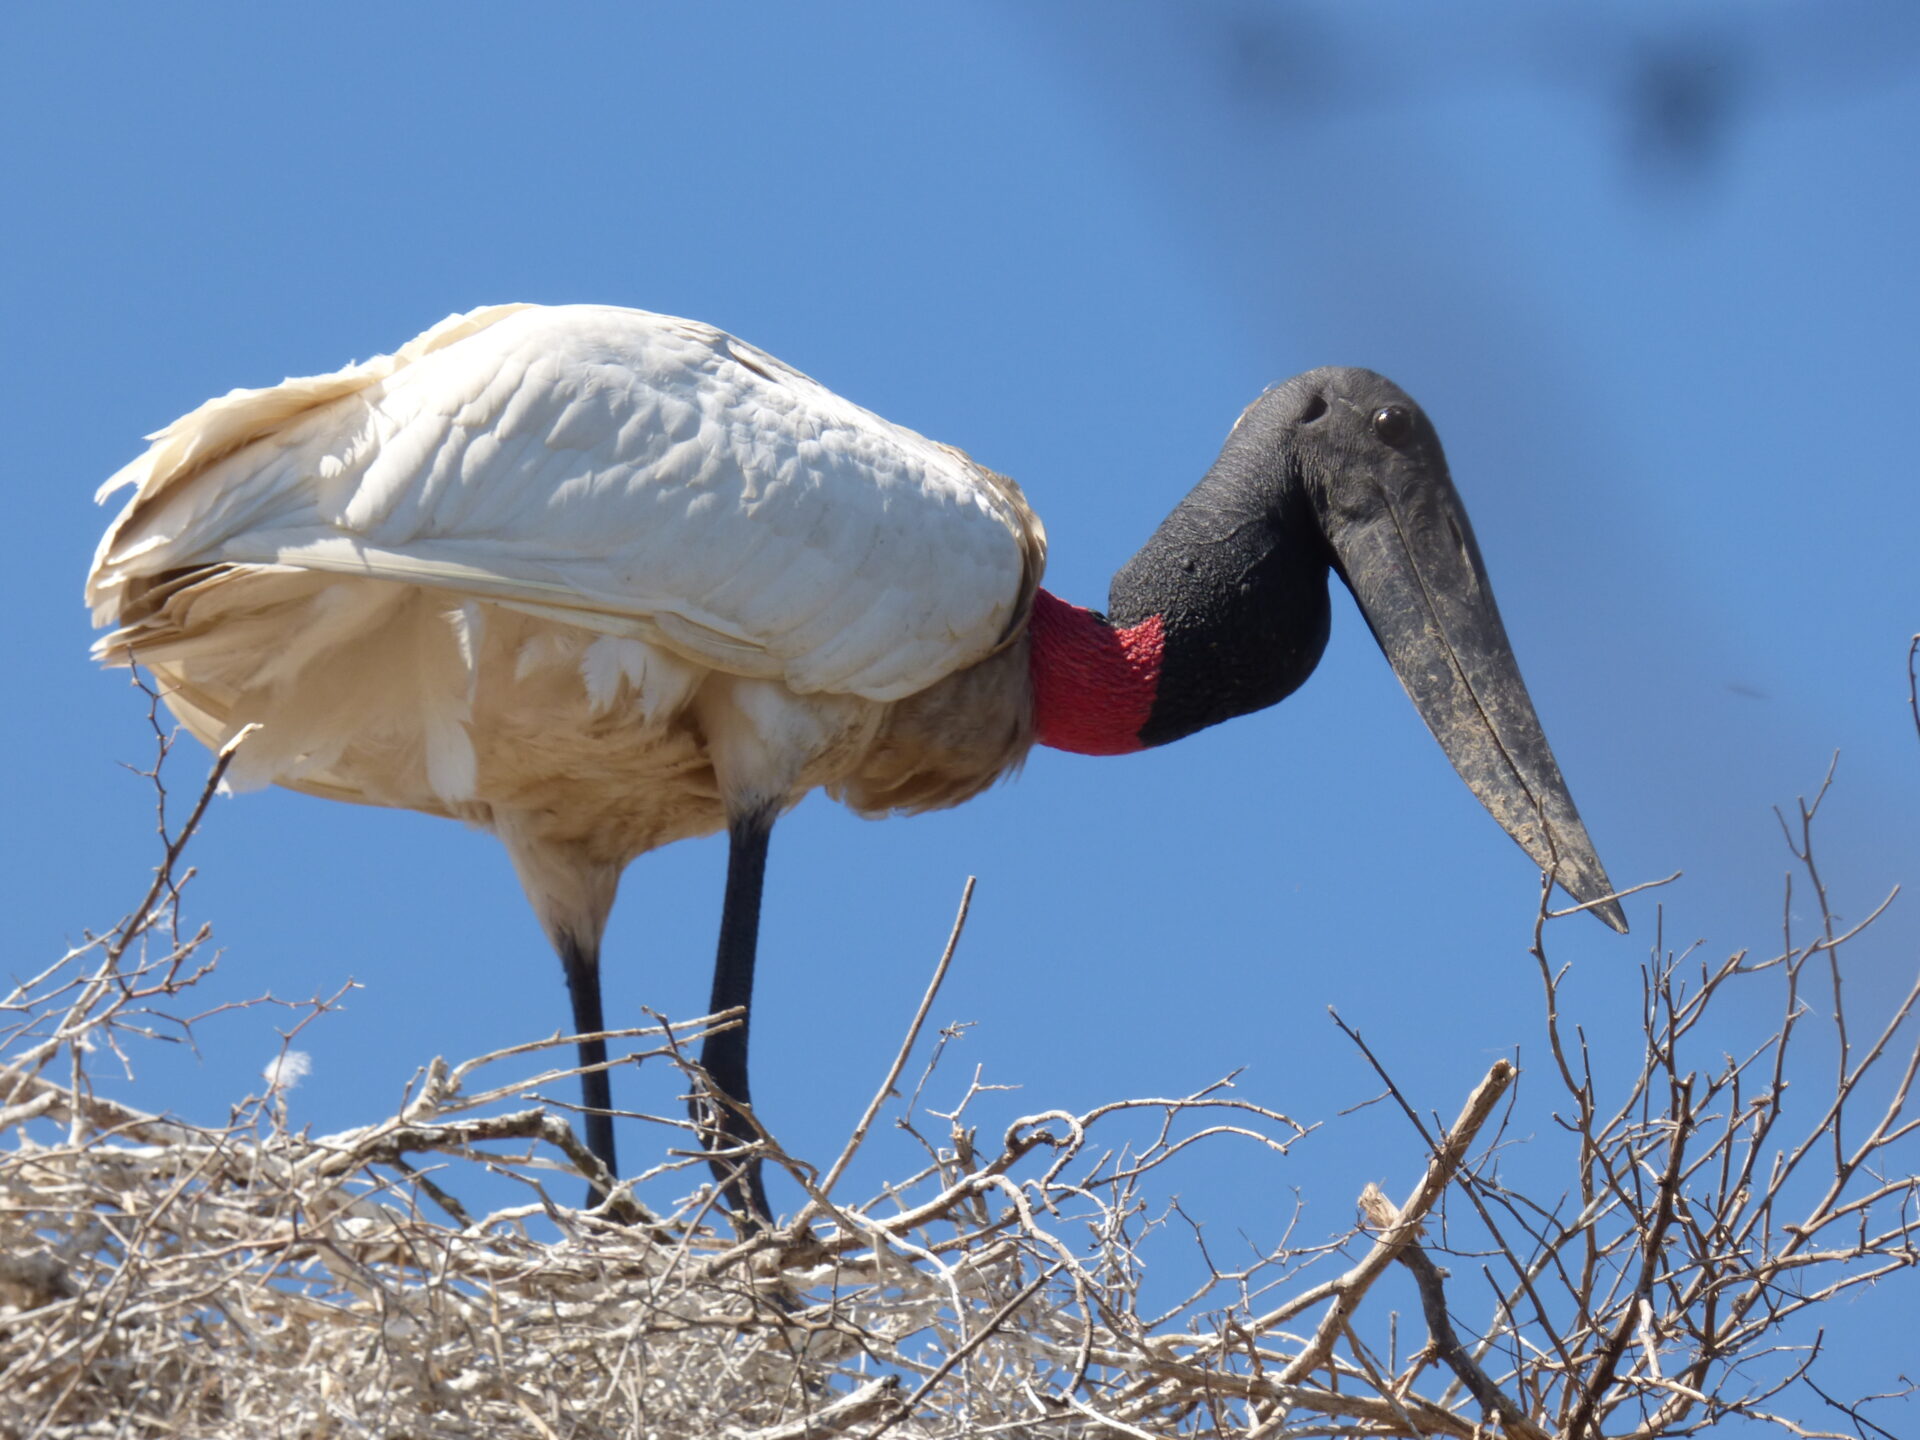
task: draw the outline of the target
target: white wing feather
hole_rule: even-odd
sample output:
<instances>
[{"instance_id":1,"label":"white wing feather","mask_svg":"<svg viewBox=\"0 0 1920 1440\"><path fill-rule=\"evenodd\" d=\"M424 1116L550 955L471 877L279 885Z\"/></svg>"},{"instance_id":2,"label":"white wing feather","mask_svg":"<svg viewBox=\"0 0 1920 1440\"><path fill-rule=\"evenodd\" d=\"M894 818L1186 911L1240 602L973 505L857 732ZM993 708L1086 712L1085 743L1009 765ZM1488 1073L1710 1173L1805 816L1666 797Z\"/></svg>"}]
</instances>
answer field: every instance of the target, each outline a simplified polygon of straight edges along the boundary
<instances>
[{"instance_id":1,"label":"white wing feather","mask_svg":"<svg viewBox=\"0 0 1920 1440\"><path fill-rule=\"evenodd\" d=\"M174 422L101 493L133 483L136 492L103 540L87 590L99 623L112 623L131 582L205 564L278 565L402 581L454 591L613 636L644 640L730 673L781 680L793 690L898 700L987 655L1004 639L1037 581L1044 538L1016 489L953 451L855 406L749 345L698 323L613 307L497 306L450 318L396 352L333 374L225 396Z\"/></svg>"}]
</instances>

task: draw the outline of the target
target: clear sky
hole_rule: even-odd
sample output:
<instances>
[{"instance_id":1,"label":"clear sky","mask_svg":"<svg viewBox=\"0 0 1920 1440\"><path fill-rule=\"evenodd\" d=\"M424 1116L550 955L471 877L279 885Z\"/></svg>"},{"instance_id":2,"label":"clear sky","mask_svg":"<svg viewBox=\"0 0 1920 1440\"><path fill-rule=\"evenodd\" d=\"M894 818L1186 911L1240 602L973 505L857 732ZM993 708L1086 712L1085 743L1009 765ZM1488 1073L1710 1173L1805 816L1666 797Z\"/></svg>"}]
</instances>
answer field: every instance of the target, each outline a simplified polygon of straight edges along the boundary
<instances>
[{"instance_id":1,"label":"clear sky","mask_svg":"<svg viewBox=\"0 0 1920 1440\"><path fill-rule=\"evenodd\" d=\"M1778 947L1785 852L1770 807L1812 790L1840 751L1822 854L1837 909L1854 919L1920 871L1920 750L1906 706L1905 647L1920 623L1914 397L1920 374L1920 9L1852 4L1484 6L1293 5L395 6L14 6L0 31L0 308L15 549L2 579L13 621L5 708L9 968L25 973L128 906L152 857L147 794L118 764L147 756L139 697L89 664L80 582L105 515L89 497L151 431L212 395L385 352L449 312L498 301L601 301L694 316L734 330L858 402L1017 477L1050 529L1050 589L1097 607L1110 576L1206 467L1237 413L1269 382L1324 363L1388 373L1435 417L1548 735L1616 883L1687 872L1664 896L1669 936L1720 952ZM871 825L813 798L775 831L763 936L754 1068L762 1113L794 1149L828 1159L890 1059L970 873L981 878L971 931L935 1020L976 1020L956 1059L1020 1090L999 1114L1190 1090L1243 1065L1245 1094L1305 1119L1327 1119L1378 1088L1325 1010L1359 1025L1417 1102L1450 1115L1494 1056L1537 1044L1537 990L1526 954L1538 876L1455 778L1342 593L1322 669L1285 705L1147 755L1102 761L1036 750L1022 775L957 813ZM469 1055L564 1025L565 987L496 843L445 822L265 792L218 804L199 847L193 906L227 950L211 997L365 988L301 1039L315 1070L294 1098L294 1122L332 1130L384 1115L421 1061ZM605 951L609 1014L698 1014L705 1000L725 855L713 840L646 857L630 870ZM1300 1188L1314 1235L1343 1230L1365 1179L1402 1194L1421 1166L1419 1140L1380 1108L1338 1123L1289 1160L1235 1155L1183 1182L1223 1234L1271 1235ZM157 1045L136 1054L139 1103L213 1121L256 1084L275 1042L265 1015L208 1022L197 1055ZM1593 1036L1631 1048L1655 901L1636 898L1627 939L1579 917L1551 932ZM1858 959L1853 1002L1868 1014L1908 983L1920 896L1903 896ZM1861 1326L1858 1355L1911 1358L1911 1341ZM1915 1320L1911 1285L1867 1313Z\"/></svg>"}]
</instances>

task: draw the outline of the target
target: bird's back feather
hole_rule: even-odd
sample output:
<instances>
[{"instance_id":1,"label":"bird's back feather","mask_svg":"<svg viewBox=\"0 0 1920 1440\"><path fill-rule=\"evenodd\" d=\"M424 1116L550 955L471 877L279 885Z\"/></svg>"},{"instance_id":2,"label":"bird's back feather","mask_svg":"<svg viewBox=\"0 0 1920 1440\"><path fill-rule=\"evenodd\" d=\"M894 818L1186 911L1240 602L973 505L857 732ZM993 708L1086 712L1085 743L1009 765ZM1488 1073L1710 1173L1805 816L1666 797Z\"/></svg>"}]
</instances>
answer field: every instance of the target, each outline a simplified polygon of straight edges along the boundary
<instances>
[{"instance_id":1,"label":"bird's back feather","mask_svg":"<svg viewBox=\"0 0 1920 1440\"><path fill-rule=\"evenodd\" d=\"M1016 488L955 451L870 414L751 347L703 324L608 307L499 307L448 320L398 352L329 376L225 396L160 432L151 450L109 483L138 487L97 554L88 592L98 623L138 623L146 585L199 564L280 565L440 588L654 643L727 672L781 680L790 688L896 700L991 652L1021 615L1044 559L1044 536Z\"/></svg>"}]
</instances>

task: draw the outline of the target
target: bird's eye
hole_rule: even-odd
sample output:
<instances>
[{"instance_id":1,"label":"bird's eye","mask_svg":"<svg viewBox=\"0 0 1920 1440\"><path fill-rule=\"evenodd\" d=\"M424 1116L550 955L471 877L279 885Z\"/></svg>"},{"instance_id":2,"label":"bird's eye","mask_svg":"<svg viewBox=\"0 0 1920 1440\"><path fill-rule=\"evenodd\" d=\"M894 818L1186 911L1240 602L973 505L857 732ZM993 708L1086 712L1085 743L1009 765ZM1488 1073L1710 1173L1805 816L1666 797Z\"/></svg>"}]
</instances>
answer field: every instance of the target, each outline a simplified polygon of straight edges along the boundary
<instances>
[{"instance_id":1,"label":"bird's eye","mask_svg":"<svg viewBox=\"0 0 1920 1440\"><path fill-rule=\"evenodd\" d=\"M1323 396L1315 395L1309 398L1302 410L1298 423L1310 424L1322 418L1328 412L1328 404Z\"/></svg>"},{"instance_id":2,"label":"bird's eye","mask_svg":"<svg viewBox=\"0 0 1920 1440\"><path fill-rule=\"evenodd\" d=\"M1406 407L1398 405L1388 405L1376 411L1372 418L1372 424L1378 439L1391 446L1399 447L1411 439L1413 431L1412 416Z\"/></svg>"}]
</instances>

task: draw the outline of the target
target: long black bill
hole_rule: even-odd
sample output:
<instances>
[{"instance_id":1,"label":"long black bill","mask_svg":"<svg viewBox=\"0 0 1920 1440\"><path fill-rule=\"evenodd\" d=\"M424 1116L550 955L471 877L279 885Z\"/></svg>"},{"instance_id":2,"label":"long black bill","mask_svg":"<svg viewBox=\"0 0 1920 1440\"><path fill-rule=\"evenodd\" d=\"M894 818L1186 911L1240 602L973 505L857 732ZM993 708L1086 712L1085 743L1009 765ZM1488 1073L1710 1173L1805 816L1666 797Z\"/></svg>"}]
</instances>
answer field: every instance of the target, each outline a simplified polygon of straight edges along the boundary
<instances>
[{"instance_id":1,"label":"long black bill","mask_svg":"<svg viewBox=\"0 0 1920 1440\"><path fill-rule=\"evenodd\" d=\"M1456 770L1499 823L1568 893L1620 933L1628 927L1611 885L1566 787L1521 676L1466 515L1426 418L1409 404L1376 409L1369 420L1395 453L1385 467L1375 468L1328 513L1324 529L1342 573L1383 651Z\"/></svg>"}]
</instances>

